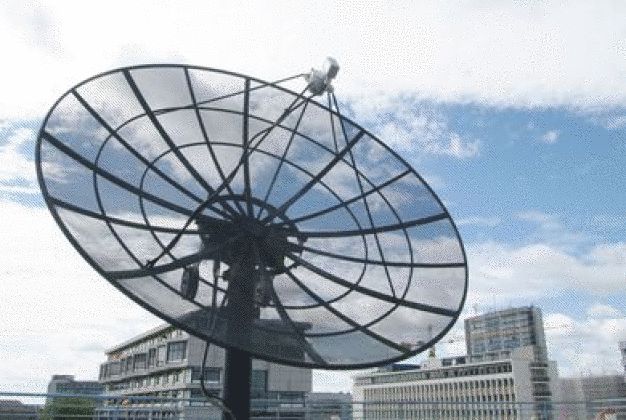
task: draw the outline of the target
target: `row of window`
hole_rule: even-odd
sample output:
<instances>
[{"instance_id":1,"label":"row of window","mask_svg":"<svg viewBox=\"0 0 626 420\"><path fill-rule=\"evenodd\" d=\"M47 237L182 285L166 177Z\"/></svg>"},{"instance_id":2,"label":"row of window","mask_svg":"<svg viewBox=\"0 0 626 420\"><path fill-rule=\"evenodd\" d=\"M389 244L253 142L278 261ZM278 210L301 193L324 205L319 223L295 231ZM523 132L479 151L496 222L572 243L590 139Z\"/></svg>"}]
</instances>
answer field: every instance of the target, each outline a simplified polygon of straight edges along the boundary
<instances>
[{"instance_id":1,"label":"row of window","mask_svg":"<svg viewBox=\"0 0 626 420\"><path fill-rule=\"evenodd\" d=\"M125 348L121 351L132 353L136 353L147 352L149 348L156 347L161 344L169 340L181 339L185 337L185 333L181 329L170 328L163 331L149 339L140 342L133 345Z\"/></svg>"},{"instance_id":2,"label":"row of window","mask_svg":"<svg viewBox=\"0 0 626 420\"><path fill-rule=\"evenodd\" d=\"M138 378L134 378L129 380L111 383L107 385L109 391L114 391L132 389L137 389L146 387L150 387L162 385L179 384L188 382L188 377L189 375L188 370L175 370L177 371L172 371L161 374L151 375Z\"/></svg>"},{"instance_id":3,"label":"row of window","mask_svg":"<svg viewBox=\"0 0 626 420\"><path fill-rule=\"evenodd\" d=\"M370 390L371 393L365 392L365 401L370 403L375 402L387 402L420 403L424 402L443 403L468 403L491 402L515 402L515 392L492 394L468 395L460 395L456 394L444 395L435 393L431 394L418 390L412 395L408 389L398 395L387 395L381 392L375 392L378 390Z\"/></svg>"},{"instance_id":4,"label":"row of window","mask_svg":"<svg viewBox=\"0 0 626 420\"><path fill-rule=\"evenodd\" d=\"M442 379L459 377L500 374L503 373L510 373L512 369L511 363L499 363L501 364L492 365L469 367L458 367L454 369L447 369L428 371L412 371L400 372L378 376L362 377L357 379L357 384L378 384L385 383L406 382L422 380Z\"/></svg>"},{"instance_id":5,"label":"row of window","mask_svg":"<svg viewBox=\"0 0 626 420\"><path fill-rule=\"evenodd\" d=\"M481 419L485 418L492 419L513 419L518 417L518 410L515 408L487 408L481 409L459 408L441 408L434 406L422 405L398 408L383 407L365 407L365 418L374 420L407 418L444 418L449 419L453 418L464 419Z\"/></svg>"},{"instance_id":6,"label":"row of window","mask_svg":"<svg viewBox=\"0 0 626 420\"><path fill-rule=\"evenodd\" d=\"M488 351L495 351L505 349L512 349L524 346L536 344L534 336L531 335L523 337L500 337L477 340L473 342L471 348L472 354L479 354Z\"/></svg>"},{"instance_id":7,"label":"row of window","mask_svg":"<svg viewBox=\"0 0 626 420\"><path fill-rule=\"evenodd\" d=\"M471 381L448 383L442 383L418 385L413 385L383 388L366 389L365 392L372 395L376 394L391 398L400 397L408 395L437 394L446 394L448 395L463 391L484 390L488 393L493 390L499 391L505 388L512 389L514 384L512 378L503 378L487 380Z\"/></svg>"},{"instance_id":8,"label":"row of window","mask_svg":"<svg viewBox=\"0 0 626 420\"><path fill-rule=\"evenodd\" d=\"M149 368L163 366L167 363L179 362L187 358L187 341L178 341L176 342L171 342L166 345L161 345L156 348L149 349L147 353L138 353L127 357L121 360L108 362L101 365L100 370L100 379L102 380L114 376L124 375Z\"/></svg>"}]
</instances>

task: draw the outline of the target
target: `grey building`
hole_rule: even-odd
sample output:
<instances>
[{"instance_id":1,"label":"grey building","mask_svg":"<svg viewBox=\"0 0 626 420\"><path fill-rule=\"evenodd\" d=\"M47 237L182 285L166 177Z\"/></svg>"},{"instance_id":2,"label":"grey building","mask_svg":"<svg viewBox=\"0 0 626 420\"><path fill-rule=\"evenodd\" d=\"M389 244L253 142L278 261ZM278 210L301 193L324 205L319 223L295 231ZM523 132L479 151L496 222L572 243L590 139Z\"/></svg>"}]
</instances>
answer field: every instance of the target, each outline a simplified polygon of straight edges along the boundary
<instances>
[{"instance_id":1,"label":"grey building","mask_svg":"<svg viewBox=\"0 0 626 420\"><path fill-rule=\"evenodd\" d=\"M467 352L471 361L477 361L509 357L512 349L519 347L532 346L536 348L535 353L539 360L547 361L547 351L541 309L535 306L512 308L487 313L469 318L465 320L465 332Z\"/></svg>"},{"instance_id":2,"label":"grey building","mask_svg":"<svg viewBox=\"0 0 626 420\"><path fill-rule=\"evenodd\" d=\"M107 360L100 365L99 379L106 389L106 396L119 400L125 397L152 397L156 401L161 398L165 403L137 403L137 410L149 414L150 419L174 417L178 419L203 418L213 415L219 418L219 413L210 407L205 407L205 399L200 386L201 367L205 346L204 341L181 330L165 324L118 345L106 351ZM291 367L259 360L253 360L251 404L254 415L258 417L274 417L277 410L292 418L304 418L305 395L312 389L312 375L310 369ZM205 382L211 393L221 397L224 377L224 367L225 354L222 348L211 344L205 368ZM105 410L100 410L101 416L106 417ZM166 399L177 399L169 404Z\"/></svg>"},{"instance_id":3,"label":"grey building","mask_svg":"<svg viewBox=\"0 0 626 420\"><path fill-rule=\"evenodd\" d=\"M621 341L619 344L619 348L621 353L622 359L622 365L624 368L624 377L626 381L626 341Z\"/></svg>"},{"instance_id":4,"label":"grey building","mask_svg":"<svg viewBox=\"0 0 626 420\"><path fill-rule=\"evenodd\" d=\"M593 376L587 376L567 378L561 378L559 381L558 400L565 402L581 402L581 404L563 404L562 414L567 415L567 419L584 420L582 419L594 418L595 414L603 408L612 406L618 408L617 418L621 419L626 418L626 384L622 375L595 375Z\"/></svg>"},{"instance_id":5,"label":"grey building","mask_svg":"<svg viewBox=\"0 0 626 420\"><path fill-rule=\"evenodd\" d=\"M76 380L74 375L53 375L48 385L47 392L49 394L69 394L90 396L93 395L101 395L104 391L104 386L97 381L89 380L85 381L81 380ZM47 400L49 400L54 397L48 397Z\"/></svg>"},{"instance_id":6,"label":"grey building","mask_svg":"<svg viewBox=\"0 0 626 420\"><path fill-rule=\"evenodd\" d=\"M20 401L16 400L6 400L0 399L0 419L12 419L35 420L39 418L39 406L25 404Z\"/></svg>"},{"instance_id":7,"label":"grey building","mask_svg":"<svg viewBox=\"0 0 626 420\"><path fill-rule=\"evenodd\" d=\"M306 412L306 420L352 420L352 397L350 393L338 392L339 393L323 392L311 392L306 395L305 401L307 409Z\"/></svg>"}]
</instances>

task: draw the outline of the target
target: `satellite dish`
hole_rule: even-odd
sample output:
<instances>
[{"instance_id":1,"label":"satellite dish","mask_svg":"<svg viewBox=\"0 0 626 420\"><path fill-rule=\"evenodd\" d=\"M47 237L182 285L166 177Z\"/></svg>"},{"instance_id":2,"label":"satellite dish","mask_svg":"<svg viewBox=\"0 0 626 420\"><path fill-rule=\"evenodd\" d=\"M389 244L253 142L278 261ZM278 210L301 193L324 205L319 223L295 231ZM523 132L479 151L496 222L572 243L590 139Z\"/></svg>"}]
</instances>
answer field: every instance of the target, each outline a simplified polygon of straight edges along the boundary
<instances>
[{"instance_id":1,"label":"satellite dish","mask_svg":"<svg viewBox=\"0 0 626 420\"><path fill-rule=\"evenodd\" d=\"M430 347L452 327L461 312L467 289L467 264L462 242L447 209L419 174L394 151L362 127L341 113L331 85L339 67L335 60L327 60L324 69L270 83L249 76L213 69L182 65L148 65L123 68L97 75L73 87L57 101L46 117L39 134L36 154L38 177L47 204L58 225L79 253L108 281L146 309L185 331L224 347L243 359L253 357L295 366L329 369L356 369L391 363L412 356ZM432 326L432 335L426 337L423 326Z\"/></svg>"}]
</instances>

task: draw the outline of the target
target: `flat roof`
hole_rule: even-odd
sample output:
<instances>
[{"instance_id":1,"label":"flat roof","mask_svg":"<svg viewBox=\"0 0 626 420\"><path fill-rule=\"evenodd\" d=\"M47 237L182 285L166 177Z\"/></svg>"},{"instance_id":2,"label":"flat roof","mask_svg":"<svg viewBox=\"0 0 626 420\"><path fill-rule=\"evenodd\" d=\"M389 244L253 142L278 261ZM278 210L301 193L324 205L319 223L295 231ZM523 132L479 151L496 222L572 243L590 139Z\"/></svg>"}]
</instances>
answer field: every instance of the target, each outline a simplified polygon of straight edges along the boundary
<instances>
[{"instance_id":1,"label":"flat roof","mask_svg":"<svg viewBox=\"0 0 626 420\"><path fill-rule=\"evenodd\" d=\"M482 318L486 318L498 316L505 314L512 314L518 312L523 312L532 311L536 309L540 311L540 308L534 305L530 305L528 306L514 307L501 309L483 313L471 316L472 317L465 318L465 320L477 320Z\"/></svg>"},{"instance_id":2,"label":"flat roof","mask_svg":"<svg viewBox=\"0 0 626 420\"><path fill-rule=\"evenodd\" d=\"M121 343L110 348L105 350L105 354L109 355L111 353L122 350L148 338L158 335L164 331L170 328L177 328L168 323L164 323L160 325L145 332L131 338Z\"/></svg>"}]
</instances>

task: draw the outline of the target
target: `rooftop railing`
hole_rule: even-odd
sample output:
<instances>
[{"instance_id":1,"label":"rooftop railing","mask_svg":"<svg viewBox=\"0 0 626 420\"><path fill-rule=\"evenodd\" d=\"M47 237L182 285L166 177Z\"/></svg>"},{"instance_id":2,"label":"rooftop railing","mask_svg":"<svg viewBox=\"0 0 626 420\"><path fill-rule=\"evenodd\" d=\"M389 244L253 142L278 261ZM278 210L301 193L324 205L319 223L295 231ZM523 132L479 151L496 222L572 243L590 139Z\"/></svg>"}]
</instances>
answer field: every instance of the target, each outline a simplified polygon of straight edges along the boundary
<instances>
[{"instance_id":1,"label":"rooftop railing","mask_svg":"<svg viewBox=\"0 0 626 420\"><path fill-rule=\"evenodd\" d=\"M586 420L590 419L607 420L626 418L626 398L598 400L589 402L572 401L564 402L482 402L470 403L433 401L429 402L401 401L356 401L293 399L252 399L251 404L251 419L309 420L373 420L420 419L471 419ZM155 420L170 419L191 420L222 419L222 411L204 398L178 398L134 396L120 397L68 394L0 392L0 419L64 420L69 419L120 420Z\"/></svg>"}]
</instances>

